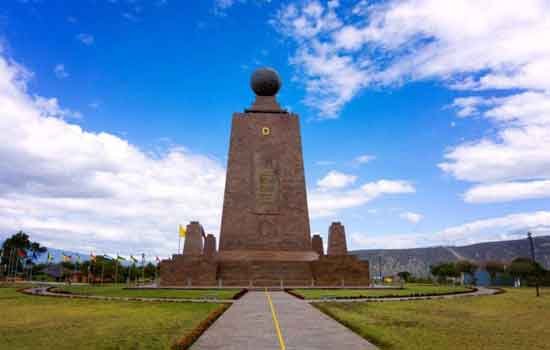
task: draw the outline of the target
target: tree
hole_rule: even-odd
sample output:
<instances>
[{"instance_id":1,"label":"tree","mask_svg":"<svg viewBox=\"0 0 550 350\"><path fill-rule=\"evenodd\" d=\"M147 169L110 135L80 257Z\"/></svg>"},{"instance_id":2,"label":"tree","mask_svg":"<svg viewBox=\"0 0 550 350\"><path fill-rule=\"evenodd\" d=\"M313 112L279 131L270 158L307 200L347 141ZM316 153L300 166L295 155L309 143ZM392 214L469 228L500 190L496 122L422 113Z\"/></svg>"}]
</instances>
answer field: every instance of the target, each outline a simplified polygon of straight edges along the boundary
<instances>
[{"instance_id":1,"label":"tree","mask_svg":"<svg viewBox=\"0 0 550 350\"><path fill-rule=\"evenodd\" d=\"M430 266L430 270L432 275L436 276L441 283L443 281L450 277L459 277L460 273L457 270L455 264L450 262L445 262L447 263L441 263L436 265Z\"/></svg>"},{"instance_id":2,"label":"tree","mask_svg":"<svg viewBox=\"0 0 550 350\"><path fill-rule=\"evenodd\" d=\"M411 276L411 273L407 271L401 271L403 272L399 272L398 275L402 281L408 282Z\"/></svg>"},{"instance_id":3,"label":"tree","mask_svg":"<svg viewBox=\"0 0 550 350\"><path fill-rule=\"evenodd\" d=\"M473 282L474 278L474 275L478 267L478 266L475 262L467 260L461 260L457 262L456 261L455 266L456 270L458 274L462 273L470 276Z\"/></svg>"},{"instance_id":4,"label":"tree","mask_svg":"<svg viewBox=\"0 0 550 350\"><path fill-rule=\"evenodd\" d=\"M513 277L518 278L522 280L526 280L529 278L536 278L544 273L544 270L541 265L528 258L519 257L513 260L508 269L508 271Z\"/></svg>"},{"instance_id":5,"label":"tree","mask_svg":"<svg viewBox=\"0 0 550 350\"><path fill-rule=\"evenodd\" d=\"M15 271L19 271L23 269L23 260L28 264L33 264L33 258L47 251L47 248L43 247L37 242L33 242L29 239L29 235L22 231L21 230L4 241L2 245L2 255L0 260L2 265L6 266L10 265L10 270ZM29 257L28 252L32 252Z\"/></svg>"},{"instance_id":6,"label":"tree","mask_svg":"<svg viewBox=\"0 0 550 350\"><path fill-rule=\"evenodd\" d=\"M157 270L157 266L150 262L145 266L145 270L144 273L146 278L155 278L156 276Z\"/></svg>"},{"instance_id":7,"label":"tree","mask_svg":"<svg viewBox=\"0 0 550 350\"><path fill-rule=\"evenodd\" d=\"M485 269L489 275L490 276L491 284L493 284L495 280L498 273L503 273L505 270L505 266L502 262L496 261L487 261L485 264Z\"/></svg>"}]
</instances>

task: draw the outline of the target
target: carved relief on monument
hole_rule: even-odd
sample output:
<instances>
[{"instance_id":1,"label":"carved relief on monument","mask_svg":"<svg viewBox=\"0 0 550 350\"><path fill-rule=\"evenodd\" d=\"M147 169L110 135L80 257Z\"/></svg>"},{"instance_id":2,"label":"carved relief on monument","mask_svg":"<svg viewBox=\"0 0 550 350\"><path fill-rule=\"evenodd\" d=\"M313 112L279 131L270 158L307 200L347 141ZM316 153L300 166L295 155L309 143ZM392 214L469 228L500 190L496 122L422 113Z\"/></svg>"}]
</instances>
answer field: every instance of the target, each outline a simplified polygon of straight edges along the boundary
<instances>
[{"instance_id":1,"label":"carved relief on monument","mask_svg":"<svg viewBox=\"0 0 550 350\"><path fill-rule=\"evenodd\" d=\"M265 239L268 239L274 237L278 235L277 228L274 218L270 217L266 215L262 215L262 216L259 222L259 227L258 231L261 237Z\"/></svg>"},{"instance_id":2,"label":"carved relief on monument","mask_svg":"<svg viewBox=\"0 0 550 350\"><path fill-rule=\"evenodd\" d=\"M260 214L279 214L279 188L280 186L277 165L277 161L266 155L259 152L255 152L253 158L254 195L255 204L254 209L255 213Z\"/></svg>"}]
</instances>

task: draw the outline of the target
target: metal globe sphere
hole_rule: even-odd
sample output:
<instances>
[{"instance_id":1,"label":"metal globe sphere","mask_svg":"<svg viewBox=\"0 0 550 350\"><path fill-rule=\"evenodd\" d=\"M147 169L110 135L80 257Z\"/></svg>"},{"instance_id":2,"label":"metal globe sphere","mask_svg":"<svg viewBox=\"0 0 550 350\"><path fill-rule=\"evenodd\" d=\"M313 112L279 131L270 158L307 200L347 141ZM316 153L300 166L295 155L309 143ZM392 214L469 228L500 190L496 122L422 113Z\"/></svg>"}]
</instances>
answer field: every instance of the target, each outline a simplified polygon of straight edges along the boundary
<instances>
[{"instance_id":1,"label":"metal globe sphere","mask_svg":"<svg viewBox=\"0 0 550 350\"><path fill-rule=\"evenodd\" d=\"M274 69L267 67L256 69L252 75L250 83L252 89L256 95L261 96L272 96L276 95L280 88L282 84L281 80L278 74Z\"/></svg>"}]
</instances>

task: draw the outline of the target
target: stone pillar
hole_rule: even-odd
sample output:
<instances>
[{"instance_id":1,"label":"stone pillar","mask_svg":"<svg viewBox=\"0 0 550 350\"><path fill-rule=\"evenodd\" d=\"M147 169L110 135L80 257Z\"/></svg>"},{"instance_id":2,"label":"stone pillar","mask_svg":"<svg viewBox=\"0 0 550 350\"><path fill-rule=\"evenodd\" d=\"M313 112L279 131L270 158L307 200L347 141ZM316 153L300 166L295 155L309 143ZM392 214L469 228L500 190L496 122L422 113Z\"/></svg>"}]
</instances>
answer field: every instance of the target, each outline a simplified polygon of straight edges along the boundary
<instances>
[{"instance_id":1,"label":"stone pillar","mask_svg":"<svg viewBox=\"0 0 550 350\"><path fill-rule=\"evenodd\" d=\"M193 221L187 225L187 230L184 247L183 254L186 255L202 255L203 251L203 236L204 232L203 228L198 221Z\"/></svg>"},{"instance_id":2,"label":"stone pillar","mask_svg":"<svg viewBox=\"0 0 550 350\"><path fill-rule=\"evenodd\" d=\"M344 226L339 222L333 222L330 227L329 230L327 255L332 256L347 255L347 248L345 232Z\"/></svg>"},{"instance_id":3,"label":"stone pillar","mask_svg":"<svg viewBox=\"0 0 550 350\"><path fill-rule=\"evenodd\" d=\"M313 235L312 240L312 250L318 254L319 254L320 257L324 255L324 250L322 237L321 236L316 234L317 235Z\"/></svg>"},{"instance_id":4,"label":"stone pillar","mask_svg":"<svg viewBox=\"0 0 550 350\"><path fill-rule=\"evenodd\" d=\"M205 239L204 254L205 256L210 257L214 256L216 252L216 237L212 234L208 234Z\"/></svg>"}]
</instances>

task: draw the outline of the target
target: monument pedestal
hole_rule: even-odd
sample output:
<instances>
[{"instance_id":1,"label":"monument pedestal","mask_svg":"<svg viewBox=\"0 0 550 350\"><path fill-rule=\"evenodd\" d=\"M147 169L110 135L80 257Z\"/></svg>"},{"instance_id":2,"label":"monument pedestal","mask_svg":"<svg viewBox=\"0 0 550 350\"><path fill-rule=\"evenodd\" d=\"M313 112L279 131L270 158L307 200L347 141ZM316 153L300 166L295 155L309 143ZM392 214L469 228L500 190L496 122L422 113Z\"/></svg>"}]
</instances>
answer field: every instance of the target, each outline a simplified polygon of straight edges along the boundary
<instances>
[{"instance_id":1,"label":"monument pedestal","mask_svg":"<svg viewBox=\"0 0 550 350\"><path fill-rule=\"evenodd\" d=\"M217 261L213 258L205 256L188 256L180 254L174 256L169 260L163 260L160 265L160 284L163 286L217 286L217 273L218 265Z\"/></svg>"}]
</instances>

